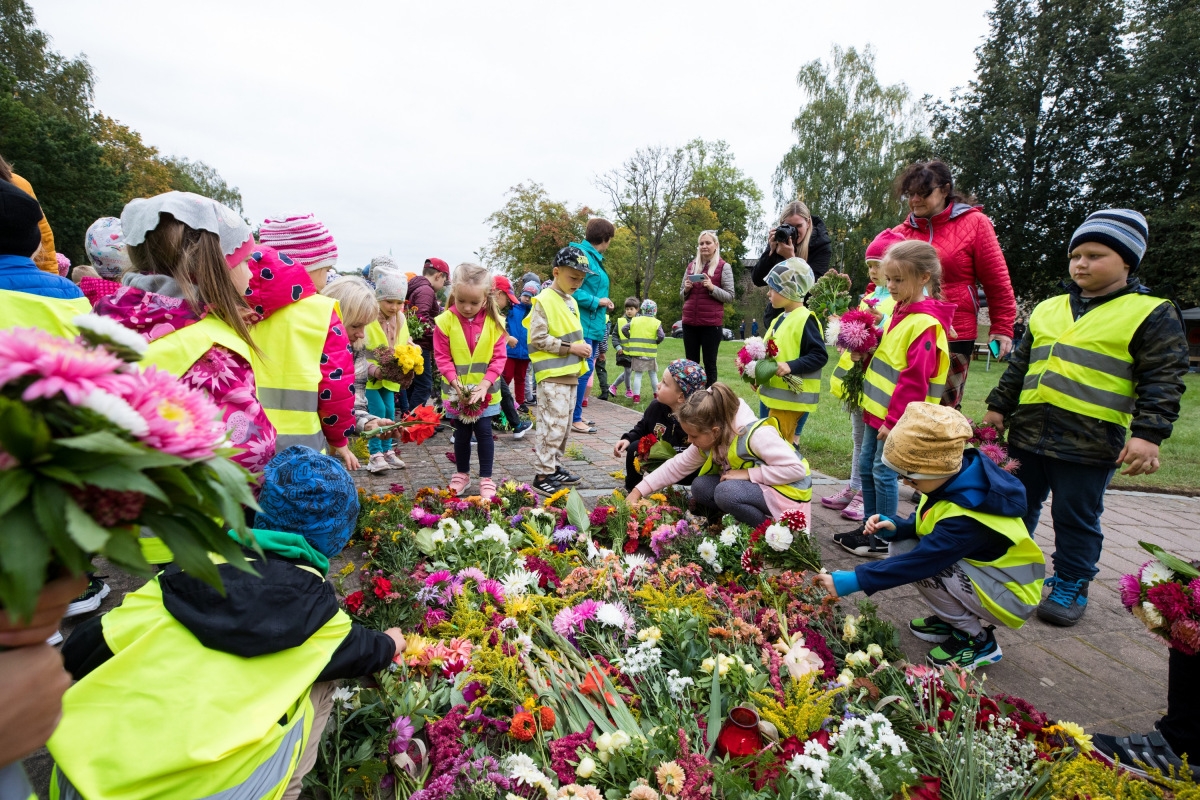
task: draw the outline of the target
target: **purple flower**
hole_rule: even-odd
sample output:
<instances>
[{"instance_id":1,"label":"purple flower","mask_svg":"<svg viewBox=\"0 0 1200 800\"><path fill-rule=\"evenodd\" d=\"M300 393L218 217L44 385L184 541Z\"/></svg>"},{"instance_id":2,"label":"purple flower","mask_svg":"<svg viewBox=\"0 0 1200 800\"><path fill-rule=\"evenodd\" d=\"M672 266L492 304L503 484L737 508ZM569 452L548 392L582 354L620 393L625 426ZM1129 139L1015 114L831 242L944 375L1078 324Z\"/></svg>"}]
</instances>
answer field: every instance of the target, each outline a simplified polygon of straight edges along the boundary
<instances>
[{"instance_id":1,"label":"purple flower","mask_svg":"<svg viewBox=\"0 0 1200 800\"><path fill-rule=\"evenodd\" d=\"M483 684L477 681L472 681L464 686L463 691L464 700L468 703L474 703L483 693Z\"/></svg>"},{"instance_id":2,"label":"purple flower","mask_svg":"<svg viewBox=\"0 0 1200 800\"><path fill-rule=\"evenodd\" d=\"M1125 574L1120 577L1118 584L1122 603L1126 609L1131 609L1141 601L1141 587L1137 576L1132 574Z\"/></svg>"},{"instance_id":3,"label":"purple flower","mask_svg":"<svg viewBox=\"0 0 1200 800\"><path fill-rule=\"evenodd\" d=\"M552 535L553 542L557 544L568 544L574 541L578 536L578 529L573 526L569 525L554 531Z\"/></svg>"},{"instance_id":4,"label":"purple flower","mask_svg":"<svg viewBox=\"0 0 1200 800\"><path fill-rule=\"evenodd\" d=\"M412 740L415 730L410 718L406 716L399 717L391 724L390 729L393 733L394 737L388 746L389 752L394 755L405 752Z\"/></svg>"}]
</instances>

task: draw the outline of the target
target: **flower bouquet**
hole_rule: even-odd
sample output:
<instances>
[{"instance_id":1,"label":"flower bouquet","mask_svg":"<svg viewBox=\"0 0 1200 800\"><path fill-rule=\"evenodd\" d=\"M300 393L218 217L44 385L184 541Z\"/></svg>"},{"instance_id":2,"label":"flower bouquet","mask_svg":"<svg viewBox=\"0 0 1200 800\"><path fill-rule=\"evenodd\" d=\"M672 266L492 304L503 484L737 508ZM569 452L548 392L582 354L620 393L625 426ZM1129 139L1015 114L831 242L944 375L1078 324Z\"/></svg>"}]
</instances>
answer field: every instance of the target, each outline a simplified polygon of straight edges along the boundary
<instances>
[{"instance_id":1,"label":"flower bouquet","mask_svg":"<svg viewBox=\"0 0 1200 800\"><path fill-rule=\"evenodd\" d=\"M849 307L851 300L850 291L851 281L849 276L831 269L819 278L812 287L805 305L818 319L826 330L827 340L831 336L836 341L838 325L835 320L845 314Z\"/></svg>"},{"instance_id":2,"label":"flower bouquet","mask_svg":"<svg viewBox=\"0 0 1200 800\"><path fill-rule=\"evenodd\" d=\"M480 419L491 403L494 395L489 391L481 400L471 400L474 387L463 384L461 380L456 380L449 389L449 396L443 403L444 409L450 414L455 416L465 424L470 424Z\"/></svg>"},{"instance_id":3,"label":"flower bouquet","mask_svg":"<svg viewBox=\"0 0 1200 800\"><path fill-rule=\"evenodd\" d=\"M1136 574L1124 574L1118 582L1123 605L1156 636L1169 646L1187 655L1196 655L1200 650L1200 571L1195 565L1164 550L1157 545L1142 541L1140 545L1155 557L1146 562Z\"/></svg>"},{"instance_id":4,"label":"flower bouquet","mask_svg":"<svg viewBox=\"0 0 1200 800\"><path fill-rule=\"evenodd\" d=\"M379 427L361 434L361 438L395 438L394 434L398 431L400 435L400 442L420 444L435 434L437 425L441 423L442 417L433 406L421 405L405 416L399 421L389 425Z\"/></svg>"},{"instance_id":5,"label":"flower bouquet","mask_svg":"<svg viewBox=\"0 0 1200 800\"><path fill-rule=\"evenodd\" d=\"M989 424L976 425L973 421L969 420L972 426L972 438L967 442L976 448L1004 470L1011 473L1016 471L1020 466L1019 460L1010 457L1004 442L1003 433L994 426Z\"/></svg>"},{"instance_id":6,"label":"flower bouquet","mask_svg":"<svg viewBox=\"0 0 1200 800\"><path fill-rule=\"evenodd\" d=\"M634 467L644 475L652 472L677 454L675 448L667 442L659 439L653 432L641 437L638 442L634 459Z\"/></svg>"},{"instance_id":7,"label":"flower bouquet","mask_svg":"<svg viewBox=\"0 0 1200 800\"><path fill-rule=\"evenodd\" d=\"M399 384L403 388L408 388L416 375L423 374L424 368L424 360L421 348L415 345L406 343L399 343L393 348L384 345L374 350L373 355L378 365L380 379Z\"/></svg>"},{"instance_id":8,"label":"flower bouquet","mask_svg":"<svg viewBox=\"0 0 1200 800\"><path fill-rule=\"evenodd\" d=\"M778 353L778 348L774 340L764 340L759 337L752 337L745 340L743 346L738 352L735 360L739 376L746 382L756 387L765 384L776 376L778 365L774 359ZM784 383L795 392L803 391L802 379L798 376L789 374L781 377Z\"/></svg>"},{"instance_id":9,"label":"flower bouquet","mask_svg":"<svg viewBox=\"0 0 1200 800\"><path fill-rule=\"evenodd\" d=\"M404 311L407 324L409 338L414 341L419 341L428 336L431 330L431 324L421 319L418 311L416 305L410 302L406 302L404 306Z\"/></svg>"},{"instance_id":10,"label":"flower bouquet","mask_svg":"<svg viewBox=\"0 0 1200 800\"><path fill-rule=\"evenodd\" d=\"M878 345L883 332L876 326L877 318L872 312L863 310L848 310L840 316L835 342L839 350L859 356L854 362L851 368L841 380L845 393L843 402L848 411L861 409L865 374L864 364Z\"/></svg>"},{"instance_id":11,"label":"flower bouquet","mask_svg":"<svg viewBox=\"0 0 1200 800\"><path fill-rule=\"evenodd\" d=\"M749 543L741 557L742 568L749 574L759 574L765 565L793 570L820 571L822 564L819 545L811 537L807 517L803 511L793 510L784 513L778 522L769 517L751 533Z\"/></svg>"},{"instance_id":12,"label":"flower bouquet","mask_svg":"<svg viewBox=\"0 0 1200 800\"><path fill-rule=\"evenodd\" d=\"M242 506L257 507L251 492L252 476L227 458L233 451L221 448L226 433L219 411L204 392L189 388L168 373L150 367L142 371L132 364L145 350L143 339L109 320L88 315L74 321L83 333L75 342L33 328L0 332L0 529L0 602L13 617L29 617L47 577L63 570L77 575L88 570L92 556L100 554L129 572L148 577L154 573L139 548L139 526L146 526L162 539L182 568L217 588L221 582L210 551L240 568L250 570L239 543L228 533L231 527L252 547L254 540L244 522Z\"/></svg>"}]
</instances>

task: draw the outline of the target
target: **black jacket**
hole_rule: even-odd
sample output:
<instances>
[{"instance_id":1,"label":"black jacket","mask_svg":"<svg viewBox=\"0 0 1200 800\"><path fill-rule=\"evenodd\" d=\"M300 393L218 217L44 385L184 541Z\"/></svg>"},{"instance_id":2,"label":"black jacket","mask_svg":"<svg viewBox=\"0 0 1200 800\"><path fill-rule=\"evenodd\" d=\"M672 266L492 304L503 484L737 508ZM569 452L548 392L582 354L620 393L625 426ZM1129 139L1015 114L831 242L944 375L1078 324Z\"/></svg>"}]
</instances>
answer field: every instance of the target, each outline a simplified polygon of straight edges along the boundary
<instances>
[{"instance_id":1,"label":"black jacket","mask_svg":"<svg viewBox=\"0 0 1200 800\"><path fill-rule=\"evenodd\" d=\"M631 443L631 449L635 449L638 442L643 436L654 433L660 441L666 441L680 453L690 445L687 436L683 431L670 408L657 400L652 400L641 419L635 425L633 429L623 434L621 438Z\"/></svg>"},{"instance_id":2,"label":"black jacket","mask_svg":"<svg viewBox=\"0 0 1200 800\"><path fill-rule=\"evenodd\" d=\"M814 215L812 219L813 228L809 243L809 256L807 262L813 271L814 277L818 279L829 270L832 256L831 239L821 218ZM772 253L769 242L752 272L752 282L757 286L766 286L766 278L773 267L785 259ZM764 314L763 325L768 326L773 318L778 315L779 311L768 305Z\"/></svg>"},{"instance_id":3,"label":"black jacket","mask_svg":"<svg viewBox=\"0 0 1200 800\"><path fill-rule=\"evenodd\" d=\"M989 409L1005 415L1009 444L1024 450L1067 461L1109 467L1114 466L1126 440L1126 427L1072 412L1047 403L1021 406L1019 400L1032 346L1032 334L1028 329L1010 357L1006 371L987 399ZM1131 337L1129 351L1132 356L1136 395L1134 415L1129 431L1133 436L1157 445L1170 436L1173 422L1179 417L1180 402L1184 389L1183 376L1188 370L1188 345L1174 305L1165 302L1147 317ZM1078 287L1072 284L1067 288L1075 320L1108 301L1130 293L1151 294L1147 288L1134 279L1126 286L1104 297L1083 298Z\"/></svg>"},{"instance_id":4,"label":"black jacket","mask_svg":"<svg viewBox=\"0 0 1200 800\"><path fill-rule=\"evenodd\" d=\"M296 565L304 563L267 552L265 562L247 550L247 557L256 559L255 566L262 576L251 575L226 564L218 567L227 594L223 597L203 582L181 571L173 564L159 577L165 609L206 647L248 658L285 650L303 643L333 617L339 606L331 584ZM324 681L368 675L388 667L395 654L395 644L388 635L354 624L316 681ZM77 681L113 656L102 633L102 617L98 617L79 625L62 648L65 667Z\"/></svg>"}]
</instances>

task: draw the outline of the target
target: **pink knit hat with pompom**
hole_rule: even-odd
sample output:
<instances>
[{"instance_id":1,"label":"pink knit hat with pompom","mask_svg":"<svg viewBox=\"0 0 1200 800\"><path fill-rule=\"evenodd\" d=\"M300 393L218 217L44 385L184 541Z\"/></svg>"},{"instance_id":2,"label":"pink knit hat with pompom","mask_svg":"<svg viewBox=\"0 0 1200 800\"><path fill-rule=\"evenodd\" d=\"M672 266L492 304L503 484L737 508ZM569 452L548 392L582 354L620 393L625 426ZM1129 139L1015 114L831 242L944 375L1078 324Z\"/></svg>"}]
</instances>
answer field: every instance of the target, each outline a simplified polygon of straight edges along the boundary
<instances>
[{"instance_id":1,"label":"pink knit hat with pompom","mask_svg":"<svg viewBox=\"0 0 1200 800\"><path fill-rule=\"evenodd\" d=\"M334 266L337 260L338 250L335 242L325 225L310 213L275 217L264 220L259 231L259 241L298 262L308 271Z\"/></svg>"},{"instance_id":2,"label":"pink knit hat with pompom","mask_svg":"<svg viewBox=\"0 0 1200 800\"><path fill-rule=\"evenodd\" d=\"M877 235L867 248L865 253L864 260L869 261L882 261L887 250L890 246L899 242L905 241L905 237L892 229L886 229Z\"/></svg>"}]
</instances>

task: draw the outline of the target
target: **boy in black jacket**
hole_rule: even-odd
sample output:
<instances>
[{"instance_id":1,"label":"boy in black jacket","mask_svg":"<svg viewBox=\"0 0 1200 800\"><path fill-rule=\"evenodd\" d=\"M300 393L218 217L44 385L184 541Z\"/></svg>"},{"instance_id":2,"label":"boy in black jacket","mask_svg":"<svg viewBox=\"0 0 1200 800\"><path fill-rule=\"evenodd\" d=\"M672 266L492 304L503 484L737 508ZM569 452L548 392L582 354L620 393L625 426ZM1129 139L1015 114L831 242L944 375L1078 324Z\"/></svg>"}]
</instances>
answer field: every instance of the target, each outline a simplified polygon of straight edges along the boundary
<instances>
[{"instance_id":1,"label":"boy in black jacket","mask_svg":"<svg viewBox=\"0 0 1200 800\"><path fill-rule=\"evenodd\" d=\"M680 427L675 415L692 393L706 387L706 374L704 368L698 363L684 359L678 359L670 363L664 372L655 396L634 428L623 435L614 448L614 457L626 456L625 484L627 493L637 486L643 477L634 462L638 444L645 435L654 434L658 440L667 442L679 453L689 446L688 436ZM683 485L690 485L695 473L682 481Z\"/></svg>"}]
</instances>

